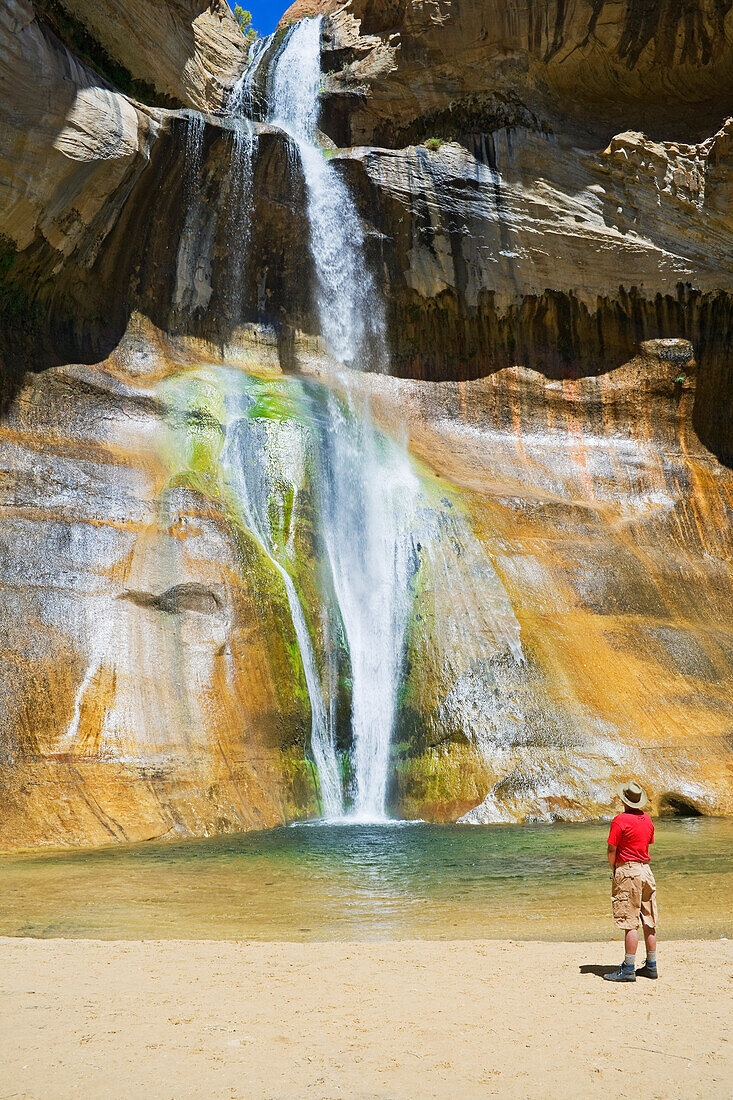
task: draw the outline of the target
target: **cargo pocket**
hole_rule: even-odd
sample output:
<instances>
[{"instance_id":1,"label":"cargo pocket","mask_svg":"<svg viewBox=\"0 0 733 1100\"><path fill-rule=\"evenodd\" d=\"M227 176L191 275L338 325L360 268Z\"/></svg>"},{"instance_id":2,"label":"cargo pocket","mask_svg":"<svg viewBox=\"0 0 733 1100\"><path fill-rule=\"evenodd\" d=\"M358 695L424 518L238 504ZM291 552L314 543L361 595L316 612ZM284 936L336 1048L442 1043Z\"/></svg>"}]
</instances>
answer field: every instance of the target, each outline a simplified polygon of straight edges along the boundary
<instances>
[{"instance_id":1,"label":"cargo pocket","mask_svg":"<svg viewBox=\"0 0 733 1100\"><path fill-rule=\"evenodd\" d=\"M621 927L628 928L637 927L634 918L632 900L632 885L631 876L623 870L615 872L612 888L612 912L615 923Z\"/></svg>"},{"instance_id":2,"label":"cargo pocket","mask_svg":"<svg viewBox=\"0 0 733 1100\"><path fill-rule=\"evenodd\" d=\"M612 887L612 896L614 897L621 893L629 895L630 891L631 874L622 867L615 872Z\"/></svg>"},{"instance_id":3,"label":"cargo pocket","mask_svg":"<svg viewBox=\"0 0 733 1100\"><path fill-rule=\"evenodd\" d=\"M616 891L612 897L612 909L614 920L618 921L627 919L630 911L630 894L626 891Z\"/></svg>"}]
</instances>

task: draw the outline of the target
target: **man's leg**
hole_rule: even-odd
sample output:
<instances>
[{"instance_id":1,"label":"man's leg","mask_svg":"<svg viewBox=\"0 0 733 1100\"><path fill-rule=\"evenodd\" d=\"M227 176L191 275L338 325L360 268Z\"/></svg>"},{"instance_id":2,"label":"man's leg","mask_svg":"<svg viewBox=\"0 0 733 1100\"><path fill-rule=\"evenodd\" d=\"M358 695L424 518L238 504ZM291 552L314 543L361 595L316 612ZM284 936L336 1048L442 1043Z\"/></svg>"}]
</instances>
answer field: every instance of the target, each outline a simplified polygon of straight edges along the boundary
<instances>
[{"instance_id":1,"label":"man's leg","mask_svg":"<svg viewBox=\"0 0 733 1100\"><path fill-rule=\"evenodd\" d=\"M658 978L656 954L656 930L647 926L643 926L644 937L646 946L646 960L644 966L636 971L636 975L654 979Z\"/></svg>"},{"instance_id":2,"label":"man's leg","mask_svg":"<svg viewBox=\"0 0 733 1100\"><path fill-rule=\"evenodd\" d=\"M641 902L641 883L636 876L618 868L614 875L612 889L612 905L615 924L624 930L625 938L625 958L621 967L617 970L603 975L605 980L616 982L636 982L635 957L638 944L638 927Z\"/></svg>"},{"instance_id":3,"label":"man's leg","mask_svg":"<svg viewBox=\"0 0 733 1100\"><path fill-rule=\"evenodd\" d=\"M604 979L617 982L632 982L636 980L635 961L635 957L639 938L637 929L625 929L625 957L622 966L617 970L603 975Z\"/></svg>"},{"instance_id":4,"label":"man's leg","mask_svg":"<svg viewBox=\"0 0 733 1100\"><path fill-rule=\"evenodd\" d=\"M656 886L653 874L648 866L644 872L644 880L642 888L641 919L646 947L646 960L644 966L635 972L640 976L654 979L658 978L656 954L656 931L657 917Z\"/></svg>"}]
</instances>

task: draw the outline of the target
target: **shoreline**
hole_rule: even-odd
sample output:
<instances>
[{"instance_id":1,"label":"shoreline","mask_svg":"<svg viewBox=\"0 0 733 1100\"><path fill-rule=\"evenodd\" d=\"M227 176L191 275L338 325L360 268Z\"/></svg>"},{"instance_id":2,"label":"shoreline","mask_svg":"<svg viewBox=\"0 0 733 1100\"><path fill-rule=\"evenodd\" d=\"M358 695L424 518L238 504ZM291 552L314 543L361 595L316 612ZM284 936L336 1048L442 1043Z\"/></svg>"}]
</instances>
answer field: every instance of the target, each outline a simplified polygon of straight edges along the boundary
<instances>
[{"instance_id":1,"label":"shoreline","mask_svg":"<svg viewBox=\"0 0 733 1100\"><path fill-rule=\"evenodd\" d=\"M616 1096L638 1096L640 1073L650 1097L728 1098L733 1077L730 1037L733 1015L733 940L660 941L660 979L619 986L602 981L601 972L621 962L622 942L467 941L405 940L379 943L176 940L111 941L5 938L0 938L0 1073L3 1097L138 1097L367 1097L382 1098L589 1095L611 1088Z\"/></svg>"},{"instance_id":2,"label":"shoreline","mask_svg":"<svg viewBox=\"0 0 733 1100\"><path fill-rule=\"evenodd\" d=\"M171 844L47 856L14 856L0 860L5 890L0 917L0 935L114 941L167 940L377 943L392 940L517 940L602 942L613 934L605 829L590 825L514 826L487 829L423 826L408 828L297 828ZM733 938L733 868L729 857L733 840L733 821L659 824L653 867L660 883L661 930L670 940Z\"/></svg>"},{"instance_id":3,"label":"shoreline","mask_svg":"<svg viewBox=\"0 0 733 1100\"><path fill-rule=\"evenodd\" d=\"M0 841L0 860L18 858L45 858L92 855L99 853L135 851L158 846L182 847L217 841L223 842L240 837L252 838L296 828L322 828L403 827L426 825L431 827L452 830L458 828L480 831L498 831L507 829L538 828L551 830L557 827L582 828L589 826L605 827L614 819L615 811L598 816L569 820L529 820L478 822L458 820L398 819L387 819L372 822L347 819L306 818L287 821L270 826L218 833L177 835L170 829L163 833L128 841L111 840L107 842L90 844L78 843L13 846ZM696 822L733 823L733 814L699 814L692 817L670 814L651 815L656 827L675 822Z\"/></svg>"}]
</instances>

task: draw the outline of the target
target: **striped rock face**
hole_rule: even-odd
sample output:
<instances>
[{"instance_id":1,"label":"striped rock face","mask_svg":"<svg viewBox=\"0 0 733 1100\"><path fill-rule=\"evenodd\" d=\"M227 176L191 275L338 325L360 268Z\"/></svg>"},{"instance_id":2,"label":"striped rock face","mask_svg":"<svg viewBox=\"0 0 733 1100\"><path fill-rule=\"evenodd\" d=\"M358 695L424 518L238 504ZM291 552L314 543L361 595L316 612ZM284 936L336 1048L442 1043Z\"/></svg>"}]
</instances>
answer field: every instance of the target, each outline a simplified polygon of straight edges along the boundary
<instances>
[{"instance_id":1,"label":"striped rock face","mask_svg":"<svg viewBox=\"0 0 733 1100\"><path fill-rule=\"evenodd\" d=\"M478 822L591 818L612 811L615 784L634 776L647 788L655 813L733 814L732 373L731 15L725 3L563 4L371 1L299 5L290 15L319 17L258 44L248 63L223 5L10 0L0 21L0 412L0 846L64 845L256 828L359 804L368 773L380 779L362 805L370 812Z\"/></svg>"},{"instance_id":2,"label":"striped rock face","mask_svg":"<svg viewBox=\"0 0 733 1100\"><path fill-rule=\"evenodd\" d=\"M216 482L222 429L203 385L188 421L180 421L156 386L172 366L150 350L145 379L131 377L113 361L96 367L68 366L39 375L19 393L2 427L3 472L2 568L3 676L0 692L3 811L0 832L2 846L83 843L269 826L317 807L304 748L309 712L297 646L284 595L228 513Z\"/></svg>"},{"instance_id":3,"label":"striped rock face","mask_svg":"<svg viewBox=\"0 0 733 1100\"><path fill-rule=\"evenodd\" d=\"M614 783L632 774L648 789L655 812L732 813L730 549L732 476L700 443L691 425L696 369L688 343L660 341L646 344L631 363L596 378L554 382L523 368L506 369L477 382L443 384L361 376L357 385L387 435L407 429L421 493L406 655L390 764L389 806L399 814L442 820L584 819L612 810ZM279 373L276 348L261 341L218 365L191 342L172 350L138 334L111 359L95 367L58 367L30 381L19 393L3 426L2 611L4 624L1 833L3 846L87 843L266 826L320 810L312 768L306 764L311 708L288 595L227 485L226 428L233 392L265 385L287 396L293 383ZM291 501L274 530L298 589L320 668L329 644L315 620L328 598L318 551L317 487L306 473L314 438L290 399L264 397L253 406L269 430L261 447L275 464L277 501ZM297 341L294 356L328 390L341 384L310 342ZM337 742L349 755L349 672Z\"/></svg>"},{"instance_id":4,"label":"striped rock face","mask_svg":"<svg viewBox=\"0 0 733 1100\"><path fill-rule=\"evenodd\" d=\"M384 419L407 427L412 451L457 492L482 547L500 578L521 628L523 664L517 666L500 647L485 647L477 563L465 554L452 564L452 583L425 593L424 629L413 654L404 729L418 732L397 765L399 791L414 814L480 821L582 818L612 811L615 776L636 776L650 794L653 812L731 813L733 762L731 736L731 473L700 443L692 426L696 367L685 341L652 341L630 363L597 377L555 382L524 368L505 369L479 381L461 383L385 382L380 392Z\"/></svg>"}]
</instances>

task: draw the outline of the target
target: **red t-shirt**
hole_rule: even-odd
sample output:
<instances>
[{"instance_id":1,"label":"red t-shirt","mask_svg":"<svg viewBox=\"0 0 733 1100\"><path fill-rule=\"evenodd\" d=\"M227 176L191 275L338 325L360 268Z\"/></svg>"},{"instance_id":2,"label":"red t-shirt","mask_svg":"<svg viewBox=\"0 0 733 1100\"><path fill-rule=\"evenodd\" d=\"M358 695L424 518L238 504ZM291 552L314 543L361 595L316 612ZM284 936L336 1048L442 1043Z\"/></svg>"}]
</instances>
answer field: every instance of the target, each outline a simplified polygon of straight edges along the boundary
<instances>
[{"instance_id":1,"label":"red t-shirt","mask_svg":"<svg viewBox=\"0 0 733 1100\"><path fill-rule=\"evenodd\" d=\"M608 838L608 844L617 847L616 858L616 865L632 861L645 862L650 861L648 846L654 842L654 825L649 815L641 811L625 811L615 817L612 821Z\"/></svg>"}]
</instances>

